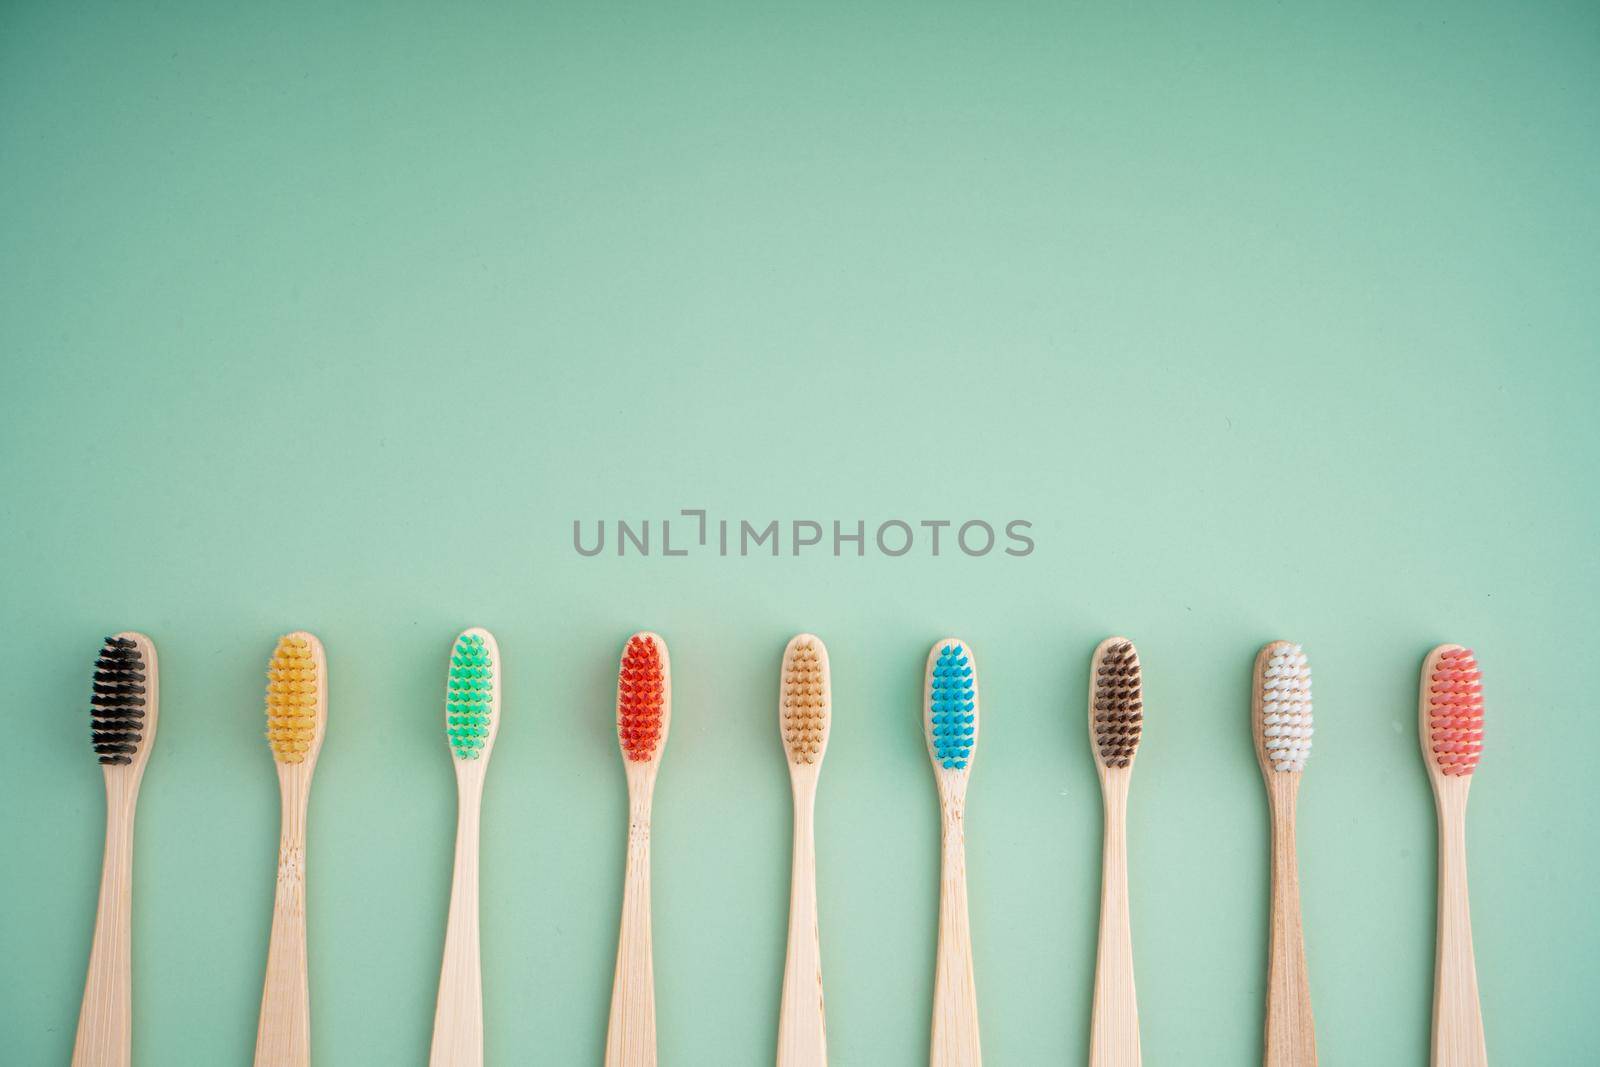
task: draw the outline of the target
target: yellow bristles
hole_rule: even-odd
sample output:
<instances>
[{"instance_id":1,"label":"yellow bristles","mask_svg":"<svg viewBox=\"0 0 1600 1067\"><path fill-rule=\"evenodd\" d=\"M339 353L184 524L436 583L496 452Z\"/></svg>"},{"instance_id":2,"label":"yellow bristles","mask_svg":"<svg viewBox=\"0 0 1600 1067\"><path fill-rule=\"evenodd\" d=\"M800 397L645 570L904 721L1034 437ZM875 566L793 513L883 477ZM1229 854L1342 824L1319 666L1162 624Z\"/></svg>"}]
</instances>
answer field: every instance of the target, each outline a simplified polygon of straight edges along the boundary
<instances>
[{"instance_id":1,"label":"yellow bristles","mask_svg":"<svg viewBox=\"0 0 1600 1067\"><path fill-rule=\"evenodd\" d=\"M782 736L789 755L794 764L814 764L820 760L827 738L830 696L824 661L819 658L820 641L807 637L794 641L783 665L782 712Z\"/></svg>"},{"instance_id":2,"label":"yellow bristles","mask_svg":"<svg viewBox=\"0 0 1600 1067\"><path fill-rule=\"evenodd\" d=\"M317 663L309 641L304 636L288 635L280 639L268 667L266 692L267 738L274 757L279 763L303 763L314 742L317 728L318 690Z\"/></svg>"}]
</instances>

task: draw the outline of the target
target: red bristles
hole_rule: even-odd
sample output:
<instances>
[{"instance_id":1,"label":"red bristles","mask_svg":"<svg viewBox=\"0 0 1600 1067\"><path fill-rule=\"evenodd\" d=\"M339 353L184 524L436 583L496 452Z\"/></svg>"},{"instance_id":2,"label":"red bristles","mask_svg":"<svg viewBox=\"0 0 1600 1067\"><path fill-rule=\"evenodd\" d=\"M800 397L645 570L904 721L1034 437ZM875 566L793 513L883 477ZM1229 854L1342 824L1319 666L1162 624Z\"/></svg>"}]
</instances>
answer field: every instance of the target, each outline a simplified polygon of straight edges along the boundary
<instances>
[{"instance_id":1,"label":"red bristles","mask_svg":"<svg viewBox=\"0 0 1600 1067\"><path fill-rule=\"evenodd\" d=\"M618 689L618 725L619 739L625 759L636 762L647 762L655 756L661 734L665 680L660 651L655 641L635 634L626 647L619 672Z\"/></svg>"},{"instance_id":2,"label":"red bristles","mask_svg":"<svg viewBox=\"0 0 1600 1067\"><path fill-rule=\"evenodd\" d=\"M1483 751L1484 728L1484 710L1480 670L1471 651L1463 648L1453 648L1441 652L1429 680L1428 689L1430 744L1441 773L1452 776L1471 775Z\"/></svg>"}]
</instances>

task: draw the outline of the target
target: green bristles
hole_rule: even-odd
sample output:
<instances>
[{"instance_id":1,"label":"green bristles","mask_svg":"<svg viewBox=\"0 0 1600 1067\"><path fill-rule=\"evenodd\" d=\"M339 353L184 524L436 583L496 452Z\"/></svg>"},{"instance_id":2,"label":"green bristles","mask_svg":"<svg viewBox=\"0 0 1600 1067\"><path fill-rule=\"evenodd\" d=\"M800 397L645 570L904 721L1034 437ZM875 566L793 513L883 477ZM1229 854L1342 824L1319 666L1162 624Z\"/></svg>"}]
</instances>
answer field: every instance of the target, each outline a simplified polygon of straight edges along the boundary
<instances>
[{"instance_id":1,"label":"green bristles","mask_svg":"<svg viewBox=\"0 0 1600 1067\"><path fill-rule=\"evenodd\" d=\"M482 636L468 633L460 636L452 652L447 699L447 733L454 757L461 759L479 759L490 732L493 706L493 665Z\"/></svg>"}]
</instances>

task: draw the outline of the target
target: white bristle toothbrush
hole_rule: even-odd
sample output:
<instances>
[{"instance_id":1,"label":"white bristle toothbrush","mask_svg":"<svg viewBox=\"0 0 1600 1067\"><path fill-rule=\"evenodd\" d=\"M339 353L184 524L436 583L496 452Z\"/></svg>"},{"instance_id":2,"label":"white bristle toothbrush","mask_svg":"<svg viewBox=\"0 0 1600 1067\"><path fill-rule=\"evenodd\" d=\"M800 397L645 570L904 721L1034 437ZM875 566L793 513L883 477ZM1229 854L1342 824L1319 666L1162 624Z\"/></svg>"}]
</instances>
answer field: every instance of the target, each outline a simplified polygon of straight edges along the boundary
<instances>
[{"instance_id":1,"label":"white bristle toothbrush","mask_svg":"<svg viewBox=\"0 0 1600 1067\"><path fill-rule=\"evenodd\" d=\"M91 743L103 773L106 796L106 832L96 921L72 1059L73 1067L128 1067L131 1053L131 896L134 820L140 784L153 745L159 712L159 672L155 646L145 634L125 631L105 639L94 668L90 705Z\"/></svg>"},{"instance_id":2,"label":"white bristle toothbrush","mask_svg":"<svg viewBox=\"0 0 1600 1067\"><path fill-rule=\"evenodd\" d=\"M485 777L497 734L501 706L500 657L494 636L487 629L471 628L460 634L451 648L445 699L445 727L455 772L458 795L458 819L452 884L430 1059L431 1067L481 1067L483 1060L483 1017L479 911L479 853L481 800Z\"/></svg>"},{"instance_id":3,"label":"white bristle toothbrush","mask_svg":"<svg viewBox=\"0 0 1600 1067\"><path fill-rule=\"evenodd\" d=\"M979 695L974 659L968 646L957 638L947 638L935 644L927 657L923 721L941 809L942 860L938 942L930 1041L930 1067L980 1067L981 1050L968 909L964 836L965 797L979 727Z\"/></svg>"},{"instance_id":4,"label":"white bristle toothbrush","mask_svg":"<svg viewBox=\"0 0 1600 1067\"><path fill-rule=\"evenodd\" d=\"M1137 1067L1141 1062L1139 1027L1132 949L1127 870L1126 810L1133 765L1142 734L1143 713L1140 659L1134 645L1125 638L1111 636L1100 643L1092 655L1088 702L1089 736L1103 797L1104 825L1100 922L1091 1025L1089 1067Z\"/></svg>"},{"instance_id":5,"label":"white bristle toothbrush","mask_svg":"<svg viewBox=\"0 0 1600 1067\"><path fill-rule=\"evenodd\" d=\"M1419 701L1419 739L1437 806L1439 847L1438 864L1436 959L1431 1061L1434 1067L1484 1067L1488 1060L1478 991L1468 895L1465 818L1471 780L1484 746L1484 708L1481 671L1472 650L1449 643L1433 649L1422 668Z\"/></svg>"},{"instance_id":6,"label":"white bristle toothbrush","mask_svg":"<svg viewBox=\"0 0 1600 1067\"><path fill-rule=\"evenodd\" d=\"M811 634L799 634L789 642L783 655L778 706L778 723L786 754L793 795L793 852L787 953L782 992L776 1062L779 1067L824 1067L827 1061L825 1016L820 953L815 864L814 812L817 783L828 742L831 720L831 685L828 656L823 641Z\"/></svg>"},{"instance_id":7,"label":"white bristle toothbrush","mask_svg":"<svg viewBox=\"0 0 1600 1067\"><path fill-rule=\"evenodd\" d=\"M654 1067L657 1061L650 904L650 850L652 794L671 720L671 678L667 644L656 634L642 631L631 636L623 652L618 672L617 727L629 794L629 829L624 888L616 964L604 1063L605 1067Z\"/></svg>"},{"instance_id":8,"label":"white bristle toothbrush","mask_svg":"<svg viewBox=\"0 0 1600 1067\"><path fill-rule=\"evenodd\" d=\"M307 1067L310 1062L311 1037L306 935L306 870L305 847L309 792L325 731L327 712L327 665L321 642L310 633L296 632L280 638L268 667L266 693L267 739L275 762L281 796L281 826L273 916L254 1061L256 1067Z\"/></svg>"},{"instance_id":9,"label":"white bristle toothbrush","mask_svg":"<svg viewBox=\"0 0 1600 1067\"><path fill-rule=\"evenodd\" d=\"M1314 1025L1301 919L1295 833L1297 791L1312 743L1311 671L1301 646L1278 640L1263 647L1255 660L1251 715L1256 751L1269 799L1271 823L1271 907L1263 1063L1268 1067L1314 1067L1317 1061Z\"/></svg>"}]
</instances>

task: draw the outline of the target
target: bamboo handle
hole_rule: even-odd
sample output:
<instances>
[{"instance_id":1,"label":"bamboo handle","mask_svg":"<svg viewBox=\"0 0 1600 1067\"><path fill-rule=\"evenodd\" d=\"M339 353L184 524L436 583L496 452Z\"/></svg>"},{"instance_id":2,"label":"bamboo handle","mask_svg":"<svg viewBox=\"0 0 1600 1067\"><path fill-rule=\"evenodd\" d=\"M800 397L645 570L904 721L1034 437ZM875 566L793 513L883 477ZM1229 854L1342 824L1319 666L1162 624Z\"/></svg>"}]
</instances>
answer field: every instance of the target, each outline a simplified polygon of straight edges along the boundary
<instances>
[{"instance_id":1,"label":"bamboo handle","mask_svg":"<svg viewBox=\"0 0 1600 1067\"><path fill-rule=\"evenodd\" d=\"M824 1000L822 982L815 873L814 791L797 787L794 799L794 832L788 942L782 992L776 1064L780 1067L825 1067L827 1060Z\"/></svg>"},{"instance_id":2,"label":"bamboo handle","mask_svg":"<svg viewBox=\"0 0 1600 1067\"><path fill-rule=\"evenodd\" d=\"M630 827L617 957L605 1056L605 1067L653 1067L656 1063L656 1037L650 916L650 803L648 797L630 803Z\"/></svg>"},{"instance_id":3,"label":"bamboo handle","mask_svg":"<svg viewBox=\"0 0 1600 1067\"><path fill-rule=\"evenodd\" d=\"M1317 1060L1314 1026L1301 919L1296 855L1294 782L1278 783L1288 775L1273 774L1272 835L1271 921L1266 1011L1264 1064L1268 1067L1315 1067Z\"/></svg>"},{"instance_id":4,"label":"bamboo handle","mask_svg":"<svg viewBox=\"0 0 1600 1067\"><path fill-rule=\"evenodd\" d=\"M284 819L281 833L274 910L254 1062L257 1067L308 1067L310 1060L310 1014L305 915L305 795L286 789L283 796Z\"/></svg>"},{"instance_id":5,"label":"bamboo handle","mask_svg":"<svg viewBox=\"0 0 1600 1067\"><path fill-rule=\"evenodd\" d=\"M939 928L929 1067L979 1067L982 1061L968 910L964 845L964 805L960 796L951 796L943 806L942 833L942 867Z\"/></svg>"},{"instance_id":6,"label":"bamboo handle","mask_svg":"<svg viewBox=\"0 0 1600 1067\"><path fill-rule=\"evenodd\" d=\"M132 847L137 786L129 788L123 768L107 768L106 772L107 816L102 873L94 933L72 1061L73 1067L128 1067L131 1054L131 905Z\"/></svg>"},{"instance_id":7,"label":"bamboo handle","mask_svg":"<svg viewBox=\"0 0 1600 1067\"><path fill-rule=\"evenodd\" d=\"M1468 893L1465 829L1466 790L1459 790L1459 801L1442 793L1439 799L1439 835L1437 936L1432 1058L1433 1067L1486 1067L1487 1055L1477 984Z\"/></svg>"},{"instance_id":8,"label":"bamboo handle","mask_svg":"<svg viewBox=\"0 0 1600 1067\"><path fill-rule=\"evenodd\" d=\"M481 796L481 778L477 789L465 781L458 781L458 820L453 876L430 1059L430 1067L480 1067L483 1063L483 1020L479 909L479 851Z\"/></svg>"},{"instance_id":9,"label":"bamboo handle","mask_svg":"<svg viewBox=\"0 0 1600 1067\"><path fill-rule=\"evenodd\" d=\"M1138 1016L1132 951L1127 876L1126 835L1127 780L1125 775L1106 783L1100 923L1091 1030L1089 1067L1137 1067L1141 1062Z\"/></svg>"}]
</instances>

